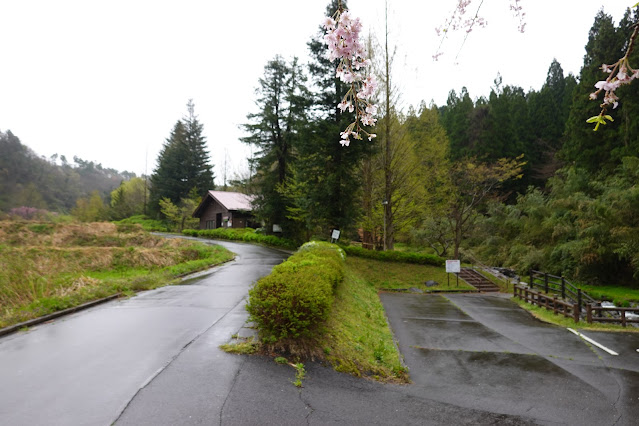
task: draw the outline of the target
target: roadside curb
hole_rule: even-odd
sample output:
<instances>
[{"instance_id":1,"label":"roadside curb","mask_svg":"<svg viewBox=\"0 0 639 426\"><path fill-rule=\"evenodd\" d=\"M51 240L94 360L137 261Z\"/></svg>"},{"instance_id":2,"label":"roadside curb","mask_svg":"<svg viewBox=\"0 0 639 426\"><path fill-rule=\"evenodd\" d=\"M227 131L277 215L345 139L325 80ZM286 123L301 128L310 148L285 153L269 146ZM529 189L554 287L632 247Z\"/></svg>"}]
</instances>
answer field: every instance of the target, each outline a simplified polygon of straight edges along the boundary
<instances>
[{"instance_id":1,"label":"roadside curb","mask_svg":"<svg viewBox=\"0 0 639 426\"><path fill-rule=\"evenodd\" d=\"M96 300L74 307L63 310L44 316L40 317L10 326L0 329L0 337L11 334L18 331L23 328L33 326L70 314L84 310L92 307L118 298L123 294L119 293L100 299Z\"/></svg>"}]
</instances>

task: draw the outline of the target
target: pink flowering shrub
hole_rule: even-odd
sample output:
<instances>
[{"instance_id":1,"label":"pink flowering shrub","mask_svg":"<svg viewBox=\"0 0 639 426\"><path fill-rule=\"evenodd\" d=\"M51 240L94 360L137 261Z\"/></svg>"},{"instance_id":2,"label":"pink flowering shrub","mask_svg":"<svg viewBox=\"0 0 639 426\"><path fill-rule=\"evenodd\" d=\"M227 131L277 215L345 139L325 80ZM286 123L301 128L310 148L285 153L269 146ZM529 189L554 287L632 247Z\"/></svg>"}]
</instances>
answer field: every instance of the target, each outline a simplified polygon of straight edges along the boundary
<instances>
[{"instance_id":1,"label":"pink flowering shrub","mask_svg":"<svg viewBox=\"0 0 639 426\"><path fill-rule=\"evenodd\" d=\"M363 132L371 140L377 135L367 132L361 126L374 126L376 122L377 107L371 101L378 83L374 76L366 73L372 62L367 57L367 52L359 37L363 26L358 18L353 18L348 10L344 10L340 7L333 16L324 18L323 26L326 31L325 40L327 44L326 58L332 61L340 59L335 74L341 80L351 86L337 107L343 112L348 111L355 114L355 120L344 131L340 133L342 146L348 146L350 142L350 136L361 141Z\"/></svg>"},{"instance_id":2,"label":"pink flowering shrub","mask_svg":"<svg viewBox=\"0 0 639 426\"><path fill-rule=\"evenodd\" d=\"M23 206L21 207L11 209L8 213L10 217L15 219L34 220L41 220L46 218L51 213L47 210L30 207Z\"/></svg>"}]
</instances>

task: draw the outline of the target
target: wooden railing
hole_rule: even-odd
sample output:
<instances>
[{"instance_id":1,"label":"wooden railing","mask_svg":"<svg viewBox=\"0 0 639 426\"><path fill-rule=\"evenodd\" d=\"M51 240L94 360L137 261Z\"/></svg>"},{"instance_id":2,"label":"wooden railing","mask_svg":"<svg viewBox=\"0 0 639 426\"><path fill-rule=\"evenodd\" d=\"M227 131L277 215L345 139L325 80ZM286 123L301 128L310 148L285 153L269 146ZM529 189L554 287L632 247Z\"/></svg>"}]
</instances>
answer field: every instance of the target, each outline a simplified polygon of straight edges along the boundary
<instances>
[{"instance_id":1,"label":"wooden railing","mask_svg":"<svg viewBox=\"0 0 639 426\"><path fill-rule=\"evenodd\" d=\"M579 322L580 316L580 307L578 303L574 303L558 298L558 295L549 295L535 290L527 286L519 285L514 285L514 296L526 301L534 305L535 304L548 310L552 310L555 315L560 314L566 317L571 318L576 322Z\"/></svg>"},{"instance_id":2,"label":"wooden railing","mask_svg":"<svg viewBox=\"0 0 639 426\"><path fill-rule=\"evenodd\" d=\"M539 271L530 270L530 281L529 285L533 288L538 288L542 290L547 294L551 292L560 295L562 299L570 299L575 302L581 307L585 304L595 304L600 303L575 286L563 277L553 275Z\"/></svg>"},{"instance_id":3,"label":"wooden railing","mask_svg":"<svg viewBox=\"0 0 639 426\"><path fill-rule=\"evenodd\" d=\"M624 327L631 323L635 323L639 324L639 319L631 319L627 318L626 313L631 312L635 312L639 313L639 308L602 307L599 302L591 303L580 305L580 301L574 302L560 298L558 294L548 294L544 292L538 291L526 285L519 284L514 286L514 296L531 304L553 311L555 315L559 314L572 319L578 324L582 311L585 311L585 319L587 323L599 322L614 323L620 324Z\"/></svg>"},{"instance_id":4,"label":"wooden railing","mask_svg":"<svg viewBox=\"0 0 639 426\"><path fill-rule=\"evenodd\" d=\"M591 324L593 321L600 322L611 322L620 323L624 328L629 323L639 323L639 319L629 319L625 316L627 312L635 312L639 313L639 308L604 307L592 305L586 305L586 321ZM620 317L604 316L603 313L612 313L614 312L619 312Z\"/></svg>"}]
</instances>

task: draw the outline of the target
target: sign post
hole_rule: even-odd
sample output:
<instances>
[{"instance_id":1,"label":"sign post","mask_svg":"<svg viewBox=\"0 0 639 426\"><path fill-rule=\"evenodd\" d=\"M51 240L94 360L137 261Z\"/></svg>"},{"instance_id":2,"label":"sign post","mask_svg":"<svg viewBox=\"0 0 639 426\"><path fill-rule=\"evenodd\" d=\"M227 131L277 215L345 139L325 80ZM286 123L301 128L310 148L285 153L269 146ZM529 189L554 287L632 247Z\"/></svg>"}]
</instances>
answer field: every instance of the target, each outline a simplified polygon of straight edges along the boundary
<instances>
[{"instance_id":1,"label":"sign post","mask_svg":"<svg viewBox=\"0 0 639 426\"><path fill-rule=\"evenodd\" d=\"M332 231L331 242L332 243L338 240L340 236L340 230L335 229Z\"/></svg>"},{"instance_id":2,"label":"sign post","mask_svg":"<svg viewBox=\"0 0 639 426\"><path fill-rule=\"evenodd\" d=\"M461 269L461 265L460 260L446 260L446 271L448 274L453 273L455 273L457 277L457 288L458 286L458 275ZM449 275L448 276L448 284L450 287L450 284Z\"/></svg>"}]
</instances>

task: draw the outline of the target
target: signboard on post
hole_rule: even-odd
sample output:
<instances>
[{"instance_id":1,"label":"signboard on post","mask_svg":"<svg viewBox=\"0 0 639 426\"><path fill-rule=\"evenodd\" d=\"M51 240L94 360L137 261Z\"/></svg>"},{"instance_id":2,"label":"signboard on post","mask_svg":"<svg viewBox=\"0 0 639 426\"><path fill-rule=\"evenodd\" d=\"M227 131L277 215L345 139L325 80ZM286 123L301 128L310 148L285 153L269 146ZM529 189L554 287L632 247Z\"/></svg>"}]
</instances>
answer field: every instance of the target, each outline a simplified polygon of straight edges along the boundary
<instances>
[{"instance_id":1,"label":"signboard on post","mask_svg":"<svg viewBox=\"0 0 639 426\"><path fill-rule=\"evenodd\" d=\"M446 272L449 273L459 273L461 269L461 265L460 260L446 260Z\"/></svg>"},{"instance_id":2,"label":"signboard on post","mask_svg":"<svg viewBox=\"0 0 639 426\"><path fill-rule=\"evenodd\" d=\"M339 238L340 234L340 230L334 229L332 232L331 238L331 242L337 241Z\"/></svg>"}]
</instances>

